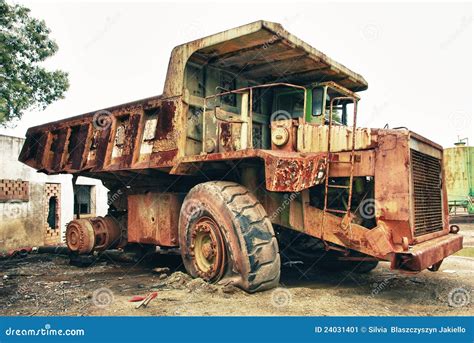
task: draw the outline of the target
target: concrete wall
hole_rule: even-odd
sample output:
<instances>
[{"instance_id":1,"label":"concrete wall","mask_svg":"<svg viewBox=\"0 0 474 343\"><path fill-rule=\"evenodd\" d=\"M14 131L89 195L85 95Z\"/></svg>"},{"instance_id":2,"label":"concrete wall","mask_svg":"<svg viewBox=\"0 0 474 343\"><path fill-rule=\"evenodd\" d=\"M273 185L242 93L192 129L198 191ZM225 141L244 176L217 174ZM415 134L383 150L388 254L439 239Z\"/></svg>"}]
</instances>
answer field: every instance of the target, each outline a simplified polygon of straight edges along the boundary
<instances>
[{"instance_id":1,"label":"concrete wall","mask_svg":"<svg viewBox=\"0 0 474 343\"><path fill-rule=\"evenodd\" d=\"M0 179L29 181L29 201L25 202L14 201L0 202L0 250L5 250L28 246L37 246L49 243L45 238L47 233L45 229L47 218L46 208L48 199L45 195L47 183L60 184L60 195L59 206L60 210L59 223L59 233L55 233L61 241L65 231L66 224L73 219L73 211L74 197L71 175L58 175L50 176L40 173L18 161L18 157L24 142L22 138L0 135ZM89 185L94 186L95 200L95 214L99 216L107 213L107 190L99 180L79 177L76 184Z\"/></svg>"}]
</instances>

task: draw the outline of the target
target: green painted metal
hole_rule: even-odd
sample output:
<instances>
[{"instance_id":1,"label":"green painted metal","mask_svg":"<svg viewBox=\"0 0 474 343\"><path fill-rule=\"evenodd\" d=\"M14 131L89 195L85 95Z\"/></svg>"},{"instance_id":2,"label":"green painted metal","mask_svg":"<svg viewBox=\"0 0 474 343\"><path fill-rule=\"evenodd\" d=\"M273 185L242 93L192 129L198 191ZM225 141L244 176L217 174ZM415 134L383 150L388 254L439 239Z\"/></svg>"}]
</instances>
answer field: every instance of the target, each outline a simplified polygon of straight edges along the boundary
<instances>
[{"instance_id":1,"label":"green painted metal","mask_svg":"<svg viewBox=\"0 0 474 343\"><path fill-rule=\"evenodd\" d=\"M305 117L305 121L309 123L316 124L322 124L325 115L315 116L312 115L313 111L312 100L312 92L314 87L312 86L310 87L306 87L306 102ZM327 88L328 87L324 87L326 94ZM323 100L323 103L325 103L325 100Z\"/></svg>"},{"instance_id":2,"label":"green painted metal","mask_svg":"<svg viewBox=\"0 0 474 343\"><path fill-rule=\"evenodd\" d=\"M474 206L471 199L474 198L474 172L473 168L474 156L474 147L459 145L452 148L448 148L444 150L444 159L445 177L448 195L448 200L451 206L455 204L468 209L469 214L474 214Z\"/></svg>"}]
</instances>

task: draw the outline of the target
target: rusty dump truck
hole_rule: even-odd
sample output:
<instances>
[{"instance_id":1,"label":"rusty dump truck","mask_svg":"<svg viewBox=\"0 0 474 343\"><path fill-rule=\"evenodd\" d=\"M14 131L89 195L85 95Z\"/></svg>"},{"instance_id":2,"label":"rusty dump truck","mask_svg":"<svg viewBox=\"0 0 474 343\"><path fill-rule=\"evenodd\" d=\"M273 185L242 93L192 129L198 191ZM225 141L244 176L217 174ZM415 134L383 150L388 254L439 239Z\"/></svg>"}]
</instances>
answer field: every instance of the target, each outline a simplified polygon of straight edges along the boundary
<instances>
[{"instance_id":1,"label":"rusty dump truck","mask_svg":"<svg viewBox=\"0 0 474 343\"><path fill-rule=\"evenodd\" d=\"M380 261L389 261L392 269L413 273L428 269L436 272L444 259L462 248L462 237L449 225L447 198L442 165L443 151L441 146L405 128L387 129L361 128L356 126L358 93L369 87L365 79L288 32L278 23L258 21L175 47L171 54L163 94L30 128L18 160L46 174L70 173L74 183L79 175L100 179L109 190L109 212L105 217L81 218L80 213L66 227L66 244L73 255L97 254L107 249L149 249L180 252L188 274L213 282L232 283L250 293L278 286L283 261L305 260L302 273L311 268L369 272Z\"/></svg>"}]
</instances>

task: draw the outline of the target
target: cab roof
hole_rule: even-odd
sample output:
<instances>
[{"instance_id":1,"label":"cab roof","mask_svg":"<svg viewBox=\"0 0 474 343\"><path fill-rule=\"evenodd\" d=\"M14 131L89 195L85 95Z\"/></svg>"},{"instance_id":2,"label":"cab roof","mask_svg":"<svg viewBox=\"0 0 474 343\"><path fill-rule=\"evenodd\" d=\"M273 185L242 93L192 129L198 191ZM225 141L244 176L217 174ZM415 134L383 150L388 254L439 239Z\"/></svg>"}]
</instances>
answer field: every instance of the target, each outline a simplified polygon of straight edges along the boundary
<instances>
[{"instance_id":1,"label":"cab roof","mask_svg":"<svg viewBox=\"0 0 474 343\"><path fill-rule=\"evenodd\" d=\"M207 65L230 71L250 80L260 83L279 82L285 82L303 85L312 82L333 81L354 92L362 91L368 88L368 83L364 78L293 35L284 29L280 24L266 21L258 21L215 34L180 45L174 48L171 55L163 94L165 97L182 95L185 67L188 62L200 65Z\"/></svg>"}]
</instances>

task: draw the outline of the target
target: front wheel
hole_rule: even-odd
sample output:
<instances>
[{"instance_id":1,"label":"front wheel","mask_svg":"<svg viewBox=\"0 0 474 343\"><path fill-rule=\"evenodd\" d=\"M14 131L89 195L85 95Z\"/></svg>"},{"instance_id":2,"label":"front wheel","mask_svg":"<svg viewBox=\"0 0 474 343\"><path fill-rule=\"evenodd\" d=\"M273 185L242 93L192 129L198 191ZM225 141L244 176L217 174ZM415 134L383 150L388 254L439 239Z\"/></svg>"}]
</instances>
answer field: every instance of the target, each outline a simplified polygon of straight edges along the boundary
<instances>
[{"instance_id":1,"label":"front wheel","mask_svg":"<svg viewBox=\"0 0 474 343\"><path fill-rule=\"evenodd\" d=\"M262 205L246 188L236 183L221 181L214 181L200 184L191 189L184 201L181 209L179 223L179 236L181 255L186 269L191 276L200 277L209 282L229 282L251 293L275 287L279 284L280 270L280 258L277 241L270 221Z\"/></svg>"}]
</instances>

